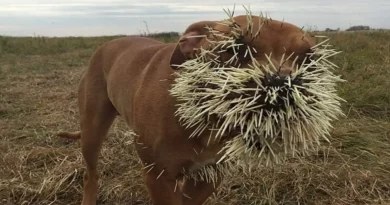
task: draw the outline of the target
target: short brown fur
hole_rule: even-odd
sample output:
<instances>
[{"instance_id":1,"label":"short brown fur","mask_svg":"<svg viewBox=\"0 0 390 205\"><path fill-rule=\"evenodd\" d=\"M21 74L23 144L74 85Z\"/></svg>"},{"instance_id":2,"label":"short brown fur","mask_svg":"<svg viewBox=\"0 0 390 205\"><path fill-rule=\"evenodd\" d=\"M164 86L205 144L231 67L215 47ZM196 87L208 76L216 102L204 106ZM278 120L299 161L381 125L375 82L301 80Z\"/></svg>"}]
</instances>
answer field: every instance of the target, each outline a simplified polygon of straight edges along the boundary
<instances>
[{"instance_id":1,"label":"short brown fur","mask_svg":"<svg viewBox=\"0 0 390 205\"><path fill-rule=\"evenodd\" d=\"M113 121L118 114L123 117L130 128L137 134L136 141L136 149L142 162L145 167L144 174L147 187L152 200L155 205L196 205L203 204L216 189L212 183L201 183L188 180L179 186L176 181L182 178L183 172L213 163L217 160L216 154L223 146L222 142L214 142L207 145L209 132L197 138L188 139L191 131L183 128L174 114L176 109L177 101L170 95L169 90L173 82L176 67L170 64L179 64L192 57L196 49L207 44L202 38L188 38L189 36L207 34L206 25L219 30L229 29L214 22L209 21L195 23L188 28L179 42L167 44L156 40L138 37L126 37L113 40L101 46L91 58L89 67L83 76L79 86L78 97L81 132L58 132L59 136L72 139L81 139L81 147L87 168L84 179L83 205L90 205L95 204L98 196L98 172L97 168L98 158L103 141ZM284 52L290 53L295 52L294 56L305 54L314 44L311 38L297 27L287 23L283 23L275 20L269 21L264 25L259 36L253 40L249 34L244 37L244 42L249 43L258 51L256 58L261 62L265 62L264 54L273 53L272 57L277 65ZM233 19L245 30L246 24L246 16L238 16ZM291 71L292 59L281 66L282 73ZM255 30L260 18L253 17Z\"/></svg>"}]
</instances>

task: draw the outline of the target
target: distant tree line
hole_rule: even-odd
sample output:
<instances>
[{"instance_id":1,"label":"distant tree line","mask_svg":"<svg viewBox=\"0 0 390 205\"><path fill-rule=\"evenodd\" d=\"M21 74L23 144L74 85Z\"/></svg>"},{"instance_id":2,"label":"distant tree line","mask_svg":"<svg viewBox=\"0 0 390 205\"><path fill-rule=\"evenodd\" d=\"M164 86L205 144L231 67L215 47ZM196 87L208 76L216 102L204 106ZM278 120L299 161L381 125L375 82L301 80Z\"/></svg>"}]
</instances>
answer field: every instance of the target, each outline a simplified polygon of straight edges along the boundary
<instances>
[{"instance_id":1,"label":"distant tree line","mask_svg":"<svg viewBox=\"0 0 390 205\"><path fill-rule=\"evenodd\" d=\"M345 30L348 31L355 31L366 30L370 30L370 27L368 26L360 25L356 25L358 26L353 26Z\"/></svg>"},{"instance_id":2,"label":"distant tree line","mask_svg":"<svg viewBox=\"0 0 390 205\"><path fill-rule=\"evenodd\" d=\"M156 38L167 38L178 37L180 35L179 32L176 32L172 31L170 32L156 32L152 33L146 32L141 32L138 34L132 35L135 36L149 37Z\"/></svg>"},{"instance_id":3,"label":"distant tree line","mask_svg":"<svg viewBox=\"0 0 390 205\"><path fill-rule=\"evenodd\" d=\"M348 31L359 31L372 30L369 26L361 25L355 25L357 26L352 26L345 30ZM330 28L326 28L325 31L328 32L336 32L340 31L340 28L334 29Z\"/></svg>"},{"instance_id":4,"label":"distant tree line","mask_svg":"<svg viewBox=\"0 0 390 205\"><path fill-rule=\"evenodd\" d=\"M166 38L177 37L179 36L179 32L175 32L171 31L172 32L162 32L154 33L150 33L146 34L148 33L141 34L141 36L144 36L156 38Z\"/></svg>"},{"instance_id":5,"label":"distant tree line","mask_svg":"<svg viewBox=\"0 0 390 205\"><path fill-rule=\"evenodd\" d=\"M327 32L335 32L340 31L340 28L335 29L327 28L324 30Z\"/></svg>"}]
</instances>

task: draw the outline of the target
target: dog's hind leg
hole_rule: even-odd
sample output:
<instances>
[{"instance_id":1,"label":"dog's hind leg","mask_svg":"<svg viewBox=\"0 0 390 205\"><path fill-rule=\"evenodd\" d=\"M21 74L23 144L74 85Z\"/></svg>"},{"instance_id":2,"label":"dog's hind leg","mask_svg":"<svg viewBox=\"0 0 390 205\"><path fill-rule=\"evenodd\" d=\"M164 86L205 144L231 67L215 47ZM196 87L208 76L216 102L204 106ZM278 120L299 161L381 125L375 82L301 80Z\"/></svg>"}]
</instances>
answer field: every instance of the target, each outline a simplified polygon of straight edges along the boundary
<instances>
[{"instance_id":1,"label":"dog's hind leg","mask_svg":"<svg viewBox=\"0 0 390 205\"><path fill-rule=\"evenodd\" d=\"M105 138L111 125L114 120L117 113L114 107L108 97L106 84L103 73L98 70L98 66L90 67L86 74L81 80L79 90L79 104L81 133L81 150L87 169L84 175L84 179L83 205L96 205L98 188L98 170L97 172L98 159L103 141Z\"/></svg>"}]
</instances>

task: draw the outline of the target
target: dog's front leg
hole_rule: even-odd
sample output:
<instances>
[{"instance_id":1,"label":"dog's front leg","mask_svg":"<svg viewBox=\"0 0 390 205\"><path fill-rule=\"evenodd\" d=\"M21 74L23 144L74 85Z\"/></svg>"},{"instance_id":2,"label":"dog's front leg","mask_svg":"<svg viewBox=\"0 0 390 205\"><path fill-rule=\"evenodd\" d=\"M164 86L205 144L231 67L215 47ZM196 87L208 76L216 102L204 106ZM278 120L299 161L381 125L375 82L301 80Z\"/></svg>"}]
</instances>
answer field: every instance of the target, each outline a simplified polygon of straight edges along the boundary
<instances>
[{"instance_id":1,"label":"dog's front leg","mask_svg":"<svg viewBox=\"0 0 390 205\"><path fill-rule=\"evenodd\" d=\"M146 184L153 203L153 205L182 205L182 196L178 184L177 180L175 178L165 174L163 170L156 170L149 171L149 173L145 172L144 175Z\"/></svg>"},{"instance_id":2,"label":"dog's front leg","mask_svg":"<svg viewBox=\"0 0 390 205\"><path fill-rule=\"evenodd\" d=\"M201 205L210 197L220 184L223 178L219 178L215 183L216 184L199 181L195 181L191 179L186 179L186 180L183 185L182 191L183 195L183 205Z\"/></svg>"}]
</instances>

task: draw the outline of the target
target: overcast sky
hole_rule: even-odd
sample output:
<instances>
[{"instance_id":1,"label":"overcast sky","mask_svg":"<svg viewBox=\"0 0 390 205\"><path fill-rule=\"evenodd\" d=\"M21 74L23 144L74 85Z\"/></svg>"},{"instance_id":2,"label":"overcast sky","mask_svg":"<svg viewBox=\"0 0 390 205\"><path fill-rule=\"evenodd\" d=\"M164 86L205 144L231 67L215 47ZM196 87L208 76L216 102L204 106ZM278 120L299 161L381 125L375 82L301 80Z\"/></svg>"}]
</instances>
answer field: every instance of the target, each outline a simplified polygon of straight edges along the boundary
<instances>
[{"instance_id":1,"label":"overcast sky","mask_svg":"<svg viewBox=\"0 0 390 205\"><path fill-rule=\"evenodd\" d=\"M139 34L147 29L143 21L148 23L150 32L176 31L181 32L191 23L203 20L220 20L226 17L223 8L232 8L236 2L236 14L244 14L242 4L250 6L253 13L268 12L273 19L285 20L296 25L321 29L330 28L338 28L345 29L352 25L368 25L374 28L390 28L390 0L257 0L253 1L231 0L193 0L187 1L179 0L63 0L0 0L0 35L25 36L39 35L44 36L92 36L126 34Z\"/></svg>"}]
</instances>

